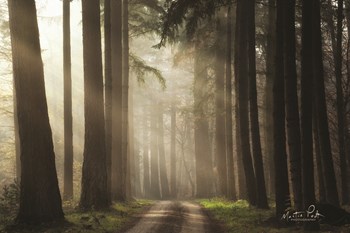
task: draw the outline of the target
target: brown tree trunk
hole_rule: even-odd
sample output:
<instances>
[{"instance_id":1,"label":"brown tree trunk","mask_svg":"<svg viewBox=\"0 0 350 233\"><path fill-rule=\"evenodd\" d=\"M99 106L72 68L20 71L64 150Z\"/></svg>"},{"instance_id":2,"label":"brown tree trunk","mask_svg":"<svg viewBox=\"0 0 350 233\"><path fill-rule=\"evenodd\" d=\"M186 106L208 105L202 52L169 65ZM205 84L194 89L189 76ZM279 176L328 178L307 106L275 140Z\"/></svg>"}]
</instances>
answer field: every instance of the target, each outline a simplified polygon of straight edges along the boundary
<instances>
[{"instance_id":1,"label":"brown tree trunk","mask_svg":"<svg viewBox=\"0 0 350 233\"><path fill-rule=\"evenodd\" d=\"M228 17L227 20L227 37L226 44L227 42L226 53L226 77L225 95L226 93L225 106L225 110L226 130L225 134L226 144L227 170L227 196L229 199L236 200L235 175L234 171L233 148L233 144L232 117L232 71L231 67L232 63L232 13L231 6L229 6L227 12Z\"/></svg>"},{"instance_id":2,"label":"brown tree trunk","mask_svg":"<svg viewBox=\"0 0 350 233\"><path fill-rule=\"evenodd\" d=\"M313 5L312 1L307 0L303 0L302 5L302 39L301 62L301 139L301 147L302 169L302 188L303 208L307 209L310 205L315 204L314 171L313 158L312 118L314 89L313 88L313 70L312 31L312 17ZM319 228L318 223L306 222L303 227L307 230L315 230Z\"/></svg>"},{"instance_id":3,"label":"brown tree trunk","mask_svg":"<svg viewBox=\"0 0 350 233\"><path fill-rule=\"evenodd\" d=\"M125 190L125 186L123 186L124 174L123 167L122 144L122 92L123 88L122 79L122 0L113 0L111 3L111 48L112 50L111 55L112 77L112 138L111 179L112 184L111 185L112 199L116 201L125 201L126 197Z\"/></svg>"},{"instance_id":4,"label":"brown tree trunk","mask_svg":"<svg viewBox=\"0 0 350 233\"><path fill-rule=\"evenodd\" d=\"M266 74L265 97L265 148L268 164L268 174L269 194L270 198L275 196L275 173L273 155L273 136L272 97L273 82L275 74L275 56L276 34L276 0L268 0L268 22L267 37L266 60Z\"/></svg>"},{"instance_id":5,"label":"brown tree trunk","mask_svg":"<svg viewBox=\"0 0 350 233\"><path fill-rule=\"evenodd\" d=\"M99 0L82 0L83 22L83 46L84 68L84 85L85 129L84 159L83 163L82 180L82 187L80 205L81 209L106 209L109 205L109 196L107 188L106 154L104 112L103 87L102 54L101 49L100 14Z\"/></svg>"},{"instance_id":6,"label":"brown tree trunk","mask_svg":"<svg viewBox=\"0 0 350 233\"><path fill-rule=\"evenodd\" d=\"M273 84L273 124L274 158L275 176L276 216L279 220L280 219L285 210L290 206L290 199L288 175L287 165L286 142L285 121L284 80L284 69L283 46L284 37L283 32L284 25L283 20L284 6L282 1L277 0L276 5L276 48L275 65L276 69Z\"/></svg>"},{"instance_id":7,"label":"brown tree trunk","mask_svg":"<svg viewBox=\"0 0 350 233\"><path fill-rule=\"evenodd\" d=\"M64 200L69 200L73 198L73 138L72 115L72 91L71 68L71 57L70 34L70 0L64 0L63 3L63 54L64 76L64 192L63 196Z\"/></svg>"},{"instance_id":8,"label":"brown tree trunk","mask_svg":"<svg viewBox=\"0 0 350 233\"><path fill-rule=\"evenodd\" d=\"M236 24L237 22L238 33L236 33L236 43L239 44L239 49L235 52L237 52L237 65L235 74L239 77L237 78L238 84L238 98L240 139L240 141L242 156L244 172L245 172L247 192L248 196L248 200L250 204L255 205L256 203L256 180L253 166L252 162L252 158L250 148L249 126L249 122L248 95L249 97L248 88L248 58L247 54L248 50L248 46L247 15L249 6L246 0L239 0L237 3L237 17L238 15L238 11L242 11L237 19Z\"/></svg>"},{"instance_id":9,"label":"brown tree trunk","mask_svg":"<svg viewBox=\"0 0 350 233\"><path fill-rule=\"evenodd\" d=\"M299 113L297 89L296 57L295 26L295 0L288 0L285 4L285 15L284 19L285 23L284 30L284 68L285 72L284 76L285 80L285 90L286 112L286 118L288 141L288 150L290 162L290 170L292 185L294 203L296 210L302 210L302 195L301 172L301 159L300 155L301 151Z\"/></svg>"},{"instance_id":10,"label":"brown tree trunk","mask_svg":"<svg viewBox=\"0 0 350 233\"><path fill-rule=\"evenodd\" d=\"M335 206L339 206L339 201L334 170L329 133L327 114L327 109L325 95L324 78L323 74L322 43L320 20L320 4L319 0L313 0L312 12L310 9L310 13L312 13L312 33L313 65L313 74L314 80L313 84L315 93L315 104L318 120L317 118L321 154L326 194L327 201Z\"/></svg>"},{"instance_id":11,"label":"brown tree trunk","mask_svg":"<svg viewBox=\"0 0 350 233\"><path fill-rule=\"evenodd\" d=\"M255 34L256 36L255 27L255 0L250 0L248 8L248 55L249 69L248 73L249 81L249 88L250 126L252 146L252 152L254 163L255 172L257 189L256 197L257 201L257 207L266 209L268 207L266 191L264 170L261 145L259 119L258 107L257 98L256 75L256 43Z\"/></svg>"},{"instance_id":12,"label":"brown tree trunk","mask_svg":"<svg viewBox=\"0 0 350 233\"><path fill-rule=\"evenodd\" d=\"M16 220L21 223L38 224L38 223L64 220L55 164L55 157L53 145L51 128L49 122L47 103L45 93L44 73L41 53L37 20L35 0L14 0L8 2L10 31L11 31L12 54L14 81L16 91L17 111L21 152L21 163L20 202L18 215Z\"/></svg>"},{"instance_id":13,"label":"brown tree trunk","mask_svg":"<svg viewBox=\"0 0 350 233\"><path fill-rule=\"evenodd\" d=\"M342 54L343 20L343 10L344 0L338 0L337 19L337 32L335 64L335 68L337 104L338 136L338 143L340 163L341 179L341 190L342 190L341 194L342 204L344 205L349 203L348 177L348 171L346 161L345 138L344 100L342 82L342 60L343 62Z\"/></svg>"},{"instance_id":14,"label":"brown tree trunk","mask_svg":"<svg viewBox=\"0 0 350 233\"><path fill-rule=\"evenodd\" d=\"M104 0L104 39L105 65L104 69L105 83L105 119L106 141L106 150L107 172L107 189L109 194L111 199L112 195L111 190L112 183L111 178L112 170L111 172L112 166L112 64L111 56L112 51L111 36L111 0Z\"/></svg>"}]
</instances>

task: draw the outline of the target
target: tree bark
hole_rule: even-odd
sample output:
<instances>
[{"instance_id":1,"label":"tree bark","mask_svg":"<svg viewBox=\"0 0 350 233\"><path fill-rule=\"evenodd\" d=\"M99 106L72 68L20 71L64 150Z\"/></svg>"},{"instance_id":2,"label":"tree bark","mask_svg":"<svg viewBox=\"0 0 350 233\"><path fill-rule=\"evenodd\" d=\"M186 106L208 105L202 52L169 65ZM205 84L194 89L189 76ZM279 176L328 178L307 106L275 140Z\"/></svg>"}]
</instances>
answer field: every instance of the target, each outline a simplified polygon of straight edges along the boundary
<instances>
[{"instance_id":1,"label":"tree bark","mask_svg":"<svg viewBox=\"0 0 350 233\"><path fill-rule=\"evenodd\" d=\"M63 196L64 200L69 200L73 198L73 138L72 115L72 91L71 68L71 57L70 34L70 0L63 0L63 44L64 82L64 149L65 153L64 158L64 192Z\"/></svg>"},{"instance_id":2,"label":"tree bark","mask_svg":"<svg viewBox=\"0 0 350 233\"><path fill-rule=\"evenodd\" d=\"M107 191L106 151L105 136L104 110L103 89L102 53L101 48L100 13L99 0L82 0L83 26L83 46L84 68L84 85L85 129L84 158L82 176L82 188L80 202L80 207L85 210L96 209L104 209L109 207L109 195Z\"/></svg>"},{"instance_id":3,"label":"tree bark","mask_svg":"<svg viewBox=\"0 0 350 233\"><path fill-rule=\"evenodd\" d=\"M276 39L275 74L273 82L273 124L274 157L275 177L276 217L280 219L285 210L290 206L290 199L288 175L287 165L286 142L285 121L284 80L284 68L283 45L284 38L283 31L284 26L283 19L284 2L281 0L276 0Z\"/></svg>"},{"instance_id":4,"label":"tree bark","mask_svg":"<svg viewBox=\"0 0 350 233\"><path fill-rule=\"evenodd\" d=\"M227 172L227 196L229 199L236 200L235 175L234 169L233 150L233 146L232 115L232 71L231 67L232 63L232 11L230 5L227 10L227 16L228 14L227 23L227 37L226 44L227 42L226 53L226 59L225 64L226 62L225 93L226 97L225 102L225 110L226 130L225 134L226 144Z\"/></svg>"},{"instance_id":5,"label":"tree bark","mask_svg":"<svg viewBox=\"0 0 350 233\"><path fill-rule=\"evenodd\" d=\"M284 65L285 75L284 73L285 83L286 119L287 127L288 151L289 155L290 169L294 203L296 210L302 210L302 195L301 172L301 159L300 155L301 151L300 133L299 110L298 104L297 83L296 60L296 52L295 29L295 0L288 0L285 4L285 10L284 8L285 15L284 19L285 23L284 30Z\"/></svg>"},{"instance_id":6,"label":"tree bark","mask_svg":"<svg viewBox=\"0 0 350 233\"><path fill-rule=\"evenodd\" d=\"M259 208L267 209L268 207L266 191L264 170L261 145L258 107L257 98L256 75L256 41L255 37L256 33L255 24L255 0L250 0L248 10L248 55L249 69L248 73L249 81L249 88L250 126L252 146L252 153L253 157L256 180L257 190L256 194L257 206Z\"/></svg>"},{"instance_id":7,"label":"tree bark","mask_svg":"<svg viewBox=\"0 0 350 233\"><path fill-rule=\"evenodd\" d=\"M111 178L112 186L111 184L112 199L116 201L126 201L125 187L123 182L124 178L122 147L122 92L123 88L122 79L122 0L111 0L111 48L112 50L111 55L112 77L112 139Z\"/></svg>"},{"instance_id":8,"label":"tree bark","mask_svg":"<svg viewBox=\"0 0 350 233\"><path fill-rule=\"evenodd\" d=\"M106 144L107 178L107 189L109 194L112 199L112 194L111 190L112 182L111 178L112 174L112 114L112 59L111 28L111 0L104 0L104 37L105 65L104 69L105 87L105 122L106 140Z\"/></svg>"},{"instance_id":9,"label":"tree bark","mask_svg":"<svg viewBox=\"0 0 350 233\"><path fill-rule=\"evenodd\" d=\"M325 95L322 52L322 42L320 20L320 4L319 0L313 0L312 12L312 34L313 66L313 74L314 80L313 84L315 93L315 105L318 119L317 120L321 154L326 194L327 201L335 206L339 206L339 201L334 169L329 133L327 114L327 109Z\"/></svg>"},{"instance_id":10,"label":"tree bark","mask_svg":"<svg viewBox=\"0 0 350 233\"><path fill-rule=\"evenodd\" d=\"M12 50L13 71L16 97L18 125L19 129L21 168L20 195L19 211L17 217L19 223L39 224L45 222L64 220L55 164L55 157L53 145L51 128L49 122L47 103L45 93L44 75L40 44L35 1L33 0L14 0L8 2L9 16Z\"/></svg>"},{"instance_id":11,"label":"tree bark","mask_svg":"<svg viewBox=\"0 0 350 233\"><path fill-rule=\"evenodd\" d=\"M248 50L248 45L247 16L249 4L244 0L239 0L237 3L237 12L241 11L240 15L237 19L236 24L237 22L238 32L236 35L236 41L239 45L239 49L237 51L237 64L235 73L238 77L238 98L239 118L240 140L243 164L246 180L246 185L249 203L256 206L256 180L253 166L252 162L252 158L250 148L249 125L249 111L248 106L249 104L248 99L249 95L248 90L248 79L249 75L248 70L248 58L247 54Z\"/></svg>"}]
</instances>

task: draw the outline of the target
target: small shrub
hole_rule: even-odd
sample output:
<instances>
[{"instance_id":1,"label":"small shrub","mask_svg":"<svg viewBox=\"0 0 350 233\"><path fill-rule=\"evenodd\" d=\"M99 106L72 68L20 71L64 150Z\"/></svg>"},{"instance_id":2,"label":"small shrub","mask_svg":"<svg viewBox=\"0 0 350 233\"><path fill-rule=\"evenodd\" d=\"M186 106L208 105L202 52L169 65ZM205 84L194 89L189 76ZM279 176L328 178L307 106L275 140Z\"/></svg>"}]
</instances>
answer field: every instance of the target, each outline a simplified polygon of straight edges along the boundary
<instances>
[{"instance_id":1,"label":"small shrub","mask_svg":"<svg viewBox=\"0 0 350 233\"><path fill-rule=\"evenodd\" d=\"M5 222L13 218L17 213L19 206L19 193L20 195L19 186L18 184L15 180L13 183L4 186L0 198L0 220L1 222Z\"/></svg>"}]
</instances>

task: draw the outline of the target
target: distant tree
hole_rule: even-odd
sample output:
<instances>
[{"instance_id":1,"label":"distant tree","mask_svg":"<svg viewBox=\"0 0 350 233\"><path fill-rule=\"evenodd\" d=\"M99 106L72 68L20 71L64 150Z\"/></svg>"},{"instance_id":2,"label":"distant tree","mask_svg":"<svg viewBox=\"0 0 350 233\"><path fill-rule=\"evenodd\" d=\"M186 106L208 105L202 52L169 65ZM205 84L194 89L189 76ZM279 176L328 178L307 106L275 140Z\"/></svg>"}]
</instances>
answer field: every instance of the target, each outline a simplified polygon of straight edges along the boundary
<instances>
[{"instance_id":1,"label":"distant tree","mask_svg":"<svg viewBox=\"0 0 350 233\"><path fill-rule=\"evenodd\" d=\"M171 134L170 157L170 187L171 197L176 198L177 196L177 190L176 181L177 183L176 176L176 167L177 169L176 163L177 159L176 158L176 106L174 101L172 101L171 106Z\"/></svg>"},{"instance_id":2,"label":"distant tree","mask_svg":"<svg viewBox=\"0 0 350 233\"><path fill-rule=\"evenodd\" d=\"M157 140L159 156L160 177L161 185L161 189L162 199L168 199L170 195L168 179L167 173L167 169L165 157L164 135L164 128L163 109L163 105L160 101L160 103L158 103L158 117L157 115L158 121L157 119L158 125L158 140Z\"/></svg>"},{"instance_id":3,"label":"distant tree","mask_svg":"<svg viewBox=\"0 0 350 233\"><path fill-rule=\"evenodd\" d=\"M217 164L218 174L218 194L223 196L227 196L227 172L226 151L225 128L225 62L225 36L226 32L224 12L223 9L217 13L216 26L216 40L215 75L215 128L215 152Z\"/></svg>"},{"instance_id":4,"label":"distant tree","mask_svg":"<svg viewBox=\"0 0 350 233\"><path fill-rule=\"evenodd\" d=\"M83 163L82 180L82 188L80 202L81 209L103 209L109 207L109 195L107 189L107 176L106 153L105 134L104 111L103 88L102 54L101 49L100 14L99 0L82 0L82 9L83 15L82 19L83 27L83 47L84 69L84 85L85 129L84 159Z\"/></svg>"},{"instance_id":5,"label":"distant tree","mask_svg":"<svg viewBox=\"0 0 350 233\"><path fill-rule=\"evenodd\" d=\"M150 189L151 194L151 198L156 199L160 199L161 197L159 179L159 162L157 146L157 119L156 108L154 108L156 107L150 108L150 128L151 132L150 139L151 137L150 143L151 163L151 181L150 179L151 185L151 191Z\"/></svg>"},{"instance_id":6,"label":"distant tree","mask_svg":"<svg viewBox=\"0 0 350 233\"><path fill-rule=\"evenodd\" d=\"M16 91L17 111L21 153L20 203L17 221L21 223L37 224L45 222L64 220L55 164L55 157L51 130L49 122L47 103L45 93L44 75L39 36L35 2L34 0L15 0L8 2L11 35L12 51L14 82Z\"/></svg>"},{"instance_id":7,"label":"distant tree","mask_svg":"<svg viewBox=\"0 0 350 233\"><path fill-rule=\"evenodd\" d=\"M149 119L146 106L145 108L144 106L144 110L143 129L143 176L143 193L145 198L148 198L150 195L150 170L149 151L149 142L148 131L149 133L148 117Z\"/></svg>"},{"instance_id":8,"label":"distant tree","mask_svg":"<svg viewBox=\"0 0 350 233\"><path fill-rule=\"evenodd\" d=\"M73 137L72 114L72 91L71 68L71 57L70 34L70 0L64 0L63 3L63 48L64 78L64 149L65 153L64 158L64 193L63 195L65 200L69 200L73 198Z\"/></svg>"}]
</instances>

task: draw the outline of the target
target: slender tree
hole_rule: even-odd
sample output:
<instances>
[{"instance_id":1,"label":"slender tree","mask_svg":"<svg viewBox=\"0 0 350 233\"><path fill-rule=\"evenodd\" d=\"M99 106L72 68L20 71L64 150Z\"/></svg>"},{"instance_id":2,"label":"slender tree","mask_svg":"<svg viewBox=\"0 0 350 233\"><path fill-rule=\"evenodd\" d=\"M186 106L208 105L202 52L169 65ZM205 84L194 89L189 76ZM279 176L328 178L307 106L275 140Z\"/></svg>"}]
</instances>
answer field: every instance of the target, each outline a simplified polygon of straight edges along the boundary
<instances>
[{"instance_id":1,"label":"slender tree","mask_svg":"<svg viewBox=\"0 0 350 233\"><path fill-rule=\"evenodd\" d=\"M248 3L248 55L249 71L248 69L249 86L249 102L250 112L249 110L251 138L252 144L252 152L254 163L254 171L255 169L257 196L256 194L257 204L256 202L258 208L268 208L265 180L263 161L262 154L260 134L259 117L257 98L256 75L256 42L255 35L256 37L255 20L255 0L249 0Z\"/></svg>"},{"instance_id":2,"label":"slender tree","mask_svg":"<svg viewBox=\"0 0 350 233\"><path fill-rule=\"evenodd\" d=\"M339 206L339 201L334 169L329 133L327 114L327 109L325 95L324 77L323 68L322 43L321 31L320 12L320 0L313 0L312 11L311 10L308 12L312 13L312 45L313 53L312 51L313 71L313 83L315 94L314 98L317 115L317 120L318 130L320 142L320 147L322 162L325 185L326 195L327 201L335 206Z\"/></svg>"},{"instance_id":3,"label":"slender tree","mask_svg":"<svg viewBox=\"0 0 350 233\"><path fill-rule=\"evenodd\" d=\"M225 104L225 110L226 130L225 134L226 144L227 169L227 197L233 200L236 199L235 179L233 153L233 142L232 119L232 71L231 67L232 63L232 11L230 5L227 10L227 16L228 14L227 22L226 59L225 63L226 67L225 88L225 97L226 95Z\"/></svg>"},{"instance_id":4,"label":"slender tree","mask_svg":"<svg viewBox=\"0 0 350 233\"><path fill-rule=\"evenodd\" d=\"M169 198L170 193L169 188L167 172L165 156L164 135L164 129L163 108L163 104L160 102L158 105L157 124L158 122L158 141L157 139L158 148L160 173L161 189L162 199L166 199Z\"/></svg>"},{"instance_id":5,"label":"slender tree","mask_svg":"<svg viewBox=\"0 0 350 233\"><path fill-rule=\"evenodd\" d=\"M314 92L313 83L313 65L312 46L313 42L312 37L312 29L313 25L312 20L313 5L312 1L306 0L302 0L302 38L301 61L301 134L301 147L302 169L302 188L303 208L307 208L311 205L315 203L314 176L313 156L312 131L312 117ZM318 229L318 224L309 222L304 224L304 227L308 230L314 230Z\"/></svg>"},{"instance_id":6,"label":"slender tree","mask_svg":"<svg viewBox=\"0 0 350 233\"><path fill-rule=\"evenodd\" d=\"M52 138L52 134L49 122L47 103L45 93L44 73L41 52L35 2L34 0L14 0L8 2L9 16L9 21L11 34L12 54L14 82L16 93L17 114L19 131L21 159L20 203L17 221L23 223L38 224L38 223L64 220L55 164L55 157Z\"/></svg>"},{"instance_id":7,"label":"slender tree","mask_svg":"<svg viewBox=\"0 0 350 233\"><path fill-rule=\"evenodd\" d=\"M285 93L286 115L287 132L289 160L290 162L290 172L292 185L294 204L297 210L302 210L301 164L300 152L301 152L299 112L298 102L297 87L296 59L295 24L295 0L287 0L284 6L284 22L285 24L283 34L284 32L284 65Z\"/></svg>"},{"instance_id":8,"label":"slender tree","mask_svg":"<svg viewBox=\"0 0 350 233\"><path fill-rule=\"evenodd\" d=\"M150 143L151 163L151 181L150 179L151 187L151 198L156 199L160 199L161 197L159 179L159 162L157 146L157 116L155 107L151 107L153 108L150 108L150 128L151 132L150 139L151 137Z\"/></svg>"},{"instance_id":9,"label":"slender tree","mask_svg":"<svg viewBox=\"0 0 350 233\"><path fill-rule=\"evenodd\" d=\"M73 198L73 138L72 115L72 91L71 68L71 57L70 34L70 0L63 0L63 44L64 82L64 146L65 155L64 158L64 199L68 200Z\"/></svg>"},{"instance_id":10,"label":"slender tree","mask_svg":"<svg viewBox=\"0 0 350 233\"><path fill-rule=\"evenodd\" d=\"M225 48L225 40L224 36L226 32L224 25L225 25L224 12L220 11L218 14L216 21L216 34L217 32L216 41L216 46L215 69L215 89L216 87L215 96L215 120L216 124L215 133L215 151L217 164L218 176L218 194L223 196L227 196L227 166L226 157L225 134L225 70L225 64L224 60Z\"/></svg>"},{"instance_id":11,"label":"slender tree","mask_svg":"<svg viewBox=\"0 0 350 233\"><path fill-rule=\"evenodd\" d=\"M144 169L143 176L143 189L144 197L146 198L150 196L150 179L149 152L149 142L148 131L149 133L148 116L147 109L148 108L144 107L144 111L143 130L143 171Z\"/></svg>"},{"instance_id":12,"label":"slender tree","mask_svg":"<svg viewBox=\"0 0 350 233\"><path fill-rule=\"evenodd\" d=\"M256 180L253 166L252 162L252 158L250 148L249 125L249 118L248 99L249 95L248 90L248 85L249 69L248 62L249 62L247 54L248 50L248 42L247 17L249 6L247 0L239 0L237 3L237 14L240 10L239 18L238 16L236 22L237 23L238 33L236 33L236 41L239 45L237 52L237 61L236 72L238 84L238 106L240 138L240 142L243 164L246 180L246 184L249 204L256 205Z\"/></svg>"},{"instance_id":13,"label":"slender tree","mask_svg":"<svg viewBox=\"0 0 350 233\"><path fill-rule=\"evenodd\" d=\"M122 90L123 86L122 81L122 0L111 0L111 48L112 84L112 155L111 178L112 186L111 184L112 200L125 201L126 199L125 186L123 182L124 178L123 162L122 149Z\"/></svg>"},{"instance_id":14,"label":"slender tree","mask_svg":"<svg viewBox=\"0 0 350 233\"><path fill-rule=\"evenodd\" d=\"M176 176L177 175L176 172L177 167L176 164L176 108L175 101L172 101L171 106L171 136L170 155L170 185L171 197L176 198L177 196Z\"/></svg>"},{"instance_id":15,"label":"slender tree","mask_svg":"<svg viewBox=\"0 0 350 233\"><path fill-rule=\"evenodd\" d=\"M109 207L109 196L107 188L106 154L104 112L103 91L103 80L102 61L101 42L100 19L100 8L99 0L82 0L83 26L83 47L84 69L84 85L85 129L84 158L82 176L82 188L80 202L81 209L103 209Z\"/></svg>"},{"instance_id":16,"label":"slender tree","mask_svg":"<svg viewBox=\"0 0 350 233\"><path fill-rule=\"evenodd\" d=\"M108 193L112 194L111 191L112 179L111 181L112 170L111 172L112 166L112 64L112 59L111 55L112 51L111 34L111 0L105 0L104 3L104 48L105 64L104 68L105 88L105 121L106 143L107 179L107 185Z\"/></svg>"},{"instance_id":17,"label":"slender tree","mask_svg":"<svg viewBox=\"0 0 350 233\"><path fill-rule=\"evenodd\" d=\"M274 149L273 149L275 173L275 186L276 208L276 215L279 220L285 211L290 205L289 184L288 179L287 160L286 147L285 124L284 79L284 70L283 47L283 32L284 24L283 22L284 0L276 0L276 44L275 69L276 67L273 83L273 123L274 121L273 130L273 135Z\"/></svg>"},{"instance_id":18,"label":"slender tree","mask_svg":"<svg viewBox=\"0 0 350 233\"><path fill-rule=\"evenodd\" d=\"M349 204L348 176L348 168L346 162L345 137L345 130L344 107L344 99L342 83L342 64L343 60L342 55L343 21L343 10L344 0L338 0L337 19L337 33L335 57L335 66L336 88L336 93L338 129L338 145L340 161L341 181L341 190L342 204Z\"/></svg>"}]
</instances>

